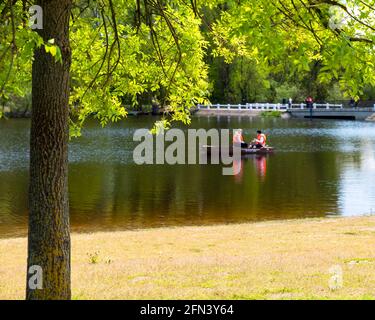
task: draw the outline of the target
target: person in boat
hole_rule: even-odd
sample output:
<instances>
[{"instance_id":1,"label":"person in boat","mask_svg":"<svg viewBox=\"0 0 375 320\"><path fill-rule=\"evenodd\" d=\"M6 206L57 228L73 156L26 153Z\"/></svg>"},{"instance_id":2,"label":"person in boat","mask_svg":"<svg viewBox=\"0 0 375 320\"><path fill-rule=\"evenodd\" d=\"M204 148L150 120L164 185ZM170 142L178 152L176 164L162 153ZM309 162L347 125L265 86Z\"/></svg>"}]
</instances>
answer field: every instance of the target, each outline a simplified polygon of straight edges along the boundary
<instances>
[{"instance_id":1,"label":"person in boat","mask_svg":"<svg viewBox=\"0 0 375 320\"><path fill-rule=\"evenodd\" d=\"M242 134L242 129L237 129L234 134L233 137L233 145L240 146L242 147L240 148L248 148L248 144L244 142L244 140Z\"/></svg>"},{"instance_id":2,"label":"person in boat","mask_svg":"<svg viewBox=\"0 0 375 320\"><path fill-rule=\"evenodd\" d=\"M257 136L253 141L251 145L252 149L253 148L259 149L262 148L266 146L266 142L267 138L265 134L260 130L257 130Z\"/></svg>"}]
</instances>

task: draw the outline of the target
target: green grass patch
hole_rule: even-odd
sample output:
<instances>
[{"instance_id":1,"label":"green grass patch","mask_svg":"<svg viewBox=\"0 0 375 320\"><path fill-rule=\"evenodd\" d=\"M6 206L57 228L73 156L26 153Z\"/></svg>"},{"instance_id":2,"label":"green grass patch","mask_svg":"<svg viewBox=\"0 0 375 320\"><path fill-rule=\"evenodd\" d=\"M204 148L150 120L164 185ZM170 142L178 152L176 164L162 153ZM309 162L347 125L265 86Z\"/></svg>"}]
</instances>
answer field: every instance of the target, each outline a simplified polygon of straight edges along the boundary
<instances>
[{"instance_id":1,"label":"green grass patch","mask_svg":"<svg viewBox=\"0 0 375 320\"><path fill-rule=\"evenodd\" d=\"M261 114L262 117L281 117L282 113L283 112L275 110L273 111L263 111Z\"/></svg>"},{"instance_id":2,"label":"green grass patch","mask_svg":"<svg viewBox=\"0 0 375 320\"><path fill-rule=\"evenodd\" d=\"M345 258L344 263L353 263L357 264L362 263L371 263L375 262L375 258L369 257L371 258L358 258L346 259Z\"/></svg>"}]
</instances>

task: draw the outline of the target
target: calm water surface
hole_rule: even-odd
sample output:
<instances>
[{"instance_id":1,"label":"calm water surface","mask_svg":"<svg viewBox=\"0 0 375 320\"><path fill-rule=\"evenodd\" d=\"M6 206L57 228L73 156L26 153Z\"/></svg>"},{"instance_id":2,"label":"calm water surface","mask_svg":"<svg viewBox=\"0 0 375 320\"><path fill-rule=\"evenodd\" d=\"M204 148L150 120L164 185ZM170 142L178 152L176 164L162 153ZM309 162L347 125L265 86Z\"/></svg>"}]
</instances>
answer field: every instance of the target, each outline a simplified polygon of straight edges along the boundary
<instances>
[{"instance_id":1,"label":"calm water surface","mask_svg":"<svg viewBox=\"0 0 375 320\"><path fill-rule=\"evenodd\" d=\"M70 145L70 201L72 228L76 231L110 230L139 228L172 225L195 225L309 217L363 215L375 213L375 124L368 122L317 120L239 118L235 117L194 117L192 128L243 128L246 139L250 140L257 128L262 128L269 134L269 143L278 150L274 155L264 157L252 156L242 161L243 171L237 176L222 176L222 165L158 165L138 166L133 163L132 152L135 145L131 138L137 128L150 128L155 118L149 117L133 117L103 129L93 122L88 124L81 137L72 141ZM27 205L29 120L0 121L0 237L24 235L26 231L28 210Z\"/></svg>"}]
</instances>

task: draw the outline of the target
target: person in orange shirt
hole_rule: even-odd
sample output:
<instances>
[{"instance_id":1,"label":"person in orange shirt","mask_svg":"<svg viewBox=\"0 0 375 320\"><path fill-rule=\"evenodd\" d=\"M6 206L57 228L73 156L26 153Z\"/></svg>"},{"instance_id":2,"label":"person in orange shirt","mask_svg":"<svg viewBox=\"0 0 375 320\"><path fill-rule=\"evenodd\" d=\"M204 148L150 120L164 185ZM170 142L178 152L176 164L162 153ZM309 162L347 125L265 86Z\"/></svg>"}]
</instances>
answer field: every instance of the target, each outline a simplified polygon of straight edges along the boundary
<instances>
[{"instance_id":1,"label":"person in orange shirt","mask_svg":"<svg viewBox=\"0 0 375 320\"><path fill-rule=\"evenodd\" d=\"M266 142L267 138L265 134L263 134L261 130L258 130L257 133L257 137L253 140L252 147L255 148L259 149L266 146Z\"/></svg>"}]
</instances>

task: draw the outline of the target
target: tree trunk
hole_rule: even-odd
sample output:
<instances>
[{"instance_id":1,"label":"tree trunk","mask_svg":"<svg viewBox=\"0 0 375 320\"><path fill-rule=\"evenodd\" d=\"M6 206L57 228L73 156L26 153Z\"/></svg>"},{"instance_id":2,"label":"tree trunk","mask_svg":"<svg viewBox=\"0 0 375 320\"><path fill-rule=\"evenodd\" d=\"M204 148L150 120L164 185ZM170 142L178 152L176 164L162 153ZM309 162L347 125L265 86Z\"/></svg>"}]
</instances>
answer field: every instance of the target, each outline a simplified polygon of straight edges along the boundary
<instances>
[{"instance_id":1,"label":"tree trunk","mask_svg":"<svg viewBox=\"0 0 375 320\"><path fill-rule=\"evenodd\" d=\"M30 152L29 223L27 284L26 299L71 299L70 270L70 238L69 215L68 186L68 162L69 110L68 106L69 94L69 74L71 59L71 55L69 43L69 23L71 4L71 0L40 0L35 3L43 8L43 29L38 31L46 43L49 39L55 39L55 44L60 47L63 58L63 63L57 62L43 47L36 50L32 70L32 110ZM35 289L30 287L29 282L34 274L29 274L31 266L40 266L42 271L42 289Z\"/></svg>"}]
</instances>

